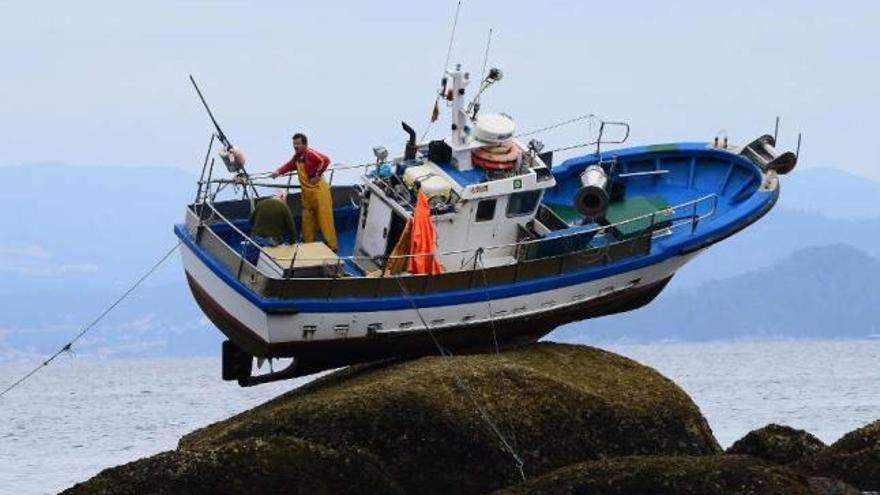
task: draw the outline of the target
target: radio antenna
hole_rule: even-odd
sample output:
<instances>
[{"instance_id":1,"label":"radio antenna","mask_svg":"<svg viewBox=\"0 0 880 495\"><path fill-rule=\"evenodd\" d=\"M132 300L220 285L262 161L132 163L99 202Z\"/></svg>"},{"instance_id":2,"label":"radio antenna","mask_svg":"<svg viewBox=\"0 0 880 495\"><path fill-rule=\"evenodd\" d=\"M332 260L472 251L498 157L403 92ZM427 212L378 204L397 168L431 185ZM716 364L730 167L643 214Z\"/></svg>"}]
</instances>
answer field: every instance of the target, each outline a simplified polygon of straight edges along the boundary
<instances>
[{"instance_id":1,"label":"radio antenna","mask_svg":"<svg viewBox=\"0 0 880 495\"><path fill-rule=\"evenodd\" d=\"M446 70L448 69L454 42L455 36L461 5L461 1L459 0L456 7L449 43L441 77L441 86L437 92L430 119L423 132L421 138L422 142L426 138L432 126L439 118L439 102L445 90L446 81Z\"/></svg>"},{"instance_id":2,"label":"radio antenna","mask_svg":"<svg viewBox=\"0 0 880 495\"><path fill-rule=\"evenodd\" d=\"M453 47L457 25L458 22L461 4L461 1L459 0L455 11L454 20L451 32L447 53L446 58L443 69L444 73L449 66L450 59Z\"/></svg>"},{"instance_id":3,"label":"radio antenna","mask_svg":"<svg viewBox=\"0 0 880 495\"><path fill-rule=\"evenodd\" d=\"M489 56L492 38L493 33L493 29L491 27L489 30L488 38L484 55L484 59L480 79L482 82L485 78L485 74L488 60Z\"/></svg>"}]
</instances>

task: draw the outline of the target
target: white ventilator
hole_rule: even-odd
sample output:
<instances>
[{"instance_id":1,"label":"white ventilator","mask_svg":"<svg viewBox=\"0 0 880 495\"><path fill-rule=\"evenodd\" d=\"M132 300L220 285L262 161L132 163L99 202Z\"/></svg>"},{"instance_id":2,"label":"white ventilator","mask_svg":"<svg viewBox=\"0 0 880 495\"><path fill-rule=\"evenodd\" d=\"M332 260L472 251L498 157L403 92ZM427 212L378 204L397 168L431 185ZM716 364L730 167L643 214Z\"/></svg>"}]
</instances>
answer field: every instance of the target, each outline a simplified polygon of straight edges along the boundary
<instances>
[{"instance_id":1,"label":"white ventilator","mask_svg":"<svg viewBox=\"0 0 880 495\"><path fill-rule=\"evenodd\" d=\"M491 144L500 144L512 138L516 130L516 124L511 118L500 114L481 114L477 118L473 135L476 140Z\"/></svg>"}]
</instances>

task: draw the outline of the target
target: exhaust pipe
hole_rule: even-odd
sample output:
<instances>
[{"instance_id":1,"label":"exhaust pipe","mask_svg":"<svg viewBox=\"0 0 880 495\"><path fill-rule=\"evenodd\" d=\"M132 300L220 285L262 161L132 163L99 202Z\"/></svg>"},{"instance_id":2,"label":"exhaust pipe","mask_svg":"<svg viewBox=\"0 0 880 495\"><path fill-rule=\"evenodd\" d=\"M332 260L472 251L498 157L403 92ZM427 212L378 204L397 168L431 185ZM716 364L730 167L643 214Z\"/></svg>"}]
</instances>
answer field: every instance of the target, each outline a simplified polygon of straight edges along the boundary
<instances>
[{"instance_id":1,"label":"exhaust pipe","mask_svg":"<svg viewBox=\"0 0 880 495\"><path fill-rule=\"evenodd\" d=\"M409 160L415 159L416 155L417 148L416 139L416 133L414 129L405 122L401 122L403 130L410 136L405 146L404 159Z\"/></svg>"}]
</instances>

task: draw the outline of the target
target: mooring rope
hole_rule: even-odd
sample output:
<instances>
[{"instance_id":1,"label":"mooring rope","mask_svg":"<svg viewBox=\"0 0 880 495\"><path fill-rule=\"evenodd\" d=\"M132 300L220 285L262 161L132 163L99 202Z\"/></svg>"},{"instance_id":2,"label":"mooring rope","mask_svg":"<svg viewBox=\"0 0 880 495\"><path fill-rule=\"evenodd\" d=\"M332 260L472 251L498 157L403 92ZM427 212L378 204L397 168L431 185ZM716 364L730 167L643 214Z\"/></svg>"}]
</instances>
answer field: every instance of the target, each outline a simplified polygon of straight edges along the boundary
<instances>
[{"instance_id":1,"label":"mooring rope","mask_svg":"<svg viewBox=\"0 0 880 495\"><path fill-rule=\"evenodd\" d=\"M92 329L135 290L165 262L174 252L180 244L179 241L155 263L132 285L90 323L81 330L75 337L65 344L57 351L48 358L0 392L0 398L22 384L43 368L47 366L62 354L72 352L72 346L88 332Z\"/></svg>"},{"instance_id":2,"label":"mooring rope","mask_svg":"<svg viewBox=\"0 0 880 495\"><path fill-rule=\"evenodd\" d=\"M501 356L499 343L497 335L495 318L488 289L488 282L486 274L486 269L483 258L484 250L482 247L477 249L475 256L475 262L479 260L483 284L483 292L485 297L495 349L495 354L501 359L506 359ZM508 422L507 426L511 436L514 449L518 452L519 448L515 429L512 423Z\"/></svg>"},{"instance_id":3,"label":"mooring rope","mask_svg":"<svg viewBox=\"0 0 880 495\"><path fill-rule=\"evenodd\" d=\"M495 353L500 355L500 348L497 336L496 328L492 306L488 291L488 285L483 258L484 249L481 247L475 251L475 265L477 261L479 261L483 282L484 294L488 312L493 339L494 343Z\"/></svg>"},{"instance_id":4,"label":"mooring rope","mask_svg":"<svg viewBox=\"0 0 880 495\"><path fill-rule=\"evenodd\" d=\"M525 481L526 477L524 471L524 462L510 442L495 423L486 409L480 404L472 390L471 390L452 364L450 359L454 356L451 351L444 349L428 324L421 311L411 294L401 281L401 277L397 276L394 277L403 293L416 313L433 342L439 353L444 357L444 361L451 372L456 383L466 394L484 421L498 438L504 449L513 459L516 468L522 480ZM493 333L494 331L494 320L493 322ZM490 314L490 321L493 316Z\"/></svg>"}]
</instances>

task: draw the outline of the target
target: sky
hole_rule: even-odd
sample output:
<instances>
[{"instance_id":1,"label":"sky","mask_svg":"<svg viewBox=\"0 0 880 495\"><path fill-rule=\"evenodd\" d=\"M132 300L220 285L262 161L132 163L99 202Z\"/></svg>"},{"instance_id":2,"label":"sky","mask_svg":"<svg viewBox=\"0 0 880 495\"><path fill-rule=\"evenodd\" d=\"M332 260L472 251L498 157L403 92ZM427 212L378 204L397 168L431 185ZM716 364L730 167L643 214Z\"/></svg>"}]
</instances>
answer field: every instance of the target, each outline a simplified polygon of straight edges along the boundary
<instances>
[{"instance_id":1,"label":"sky","mask_svg":"<svg viewBox=\"0 0 880 495\"><path fill-rule=\"evenodd\" d=\"M456 2L304 2L212 0L129 2L3 1L4 30L0 30L0 55L5 69L0 77L0 165L52 163L118 166L172 166L197 174L212 127L186 77L194 74L228 136L248 153L250 171L272 170L290 157L290 134L304 130L313 145L343 164L369 162L373 145L403 151L402 119L423 130L429 116L446 55ZM632 124L631 144L709 140L724 128L734 142L743 143L772 130L775 116L782 116L781 147L794 149L798 131L804 134L802 166L831 166L880 180L880 159L871 146L877 139L880 108L879 3L791 1L684 2L504 2L464 0L450 60L479 75L489 28L494 28L488 65L502 68L506 77L482 99L484 111L503 111L514 117L521 130L533 129L588 113ZM553 147L585 141L590 130L583 123L543 137Z\"/></svg>"}]
</instances>

